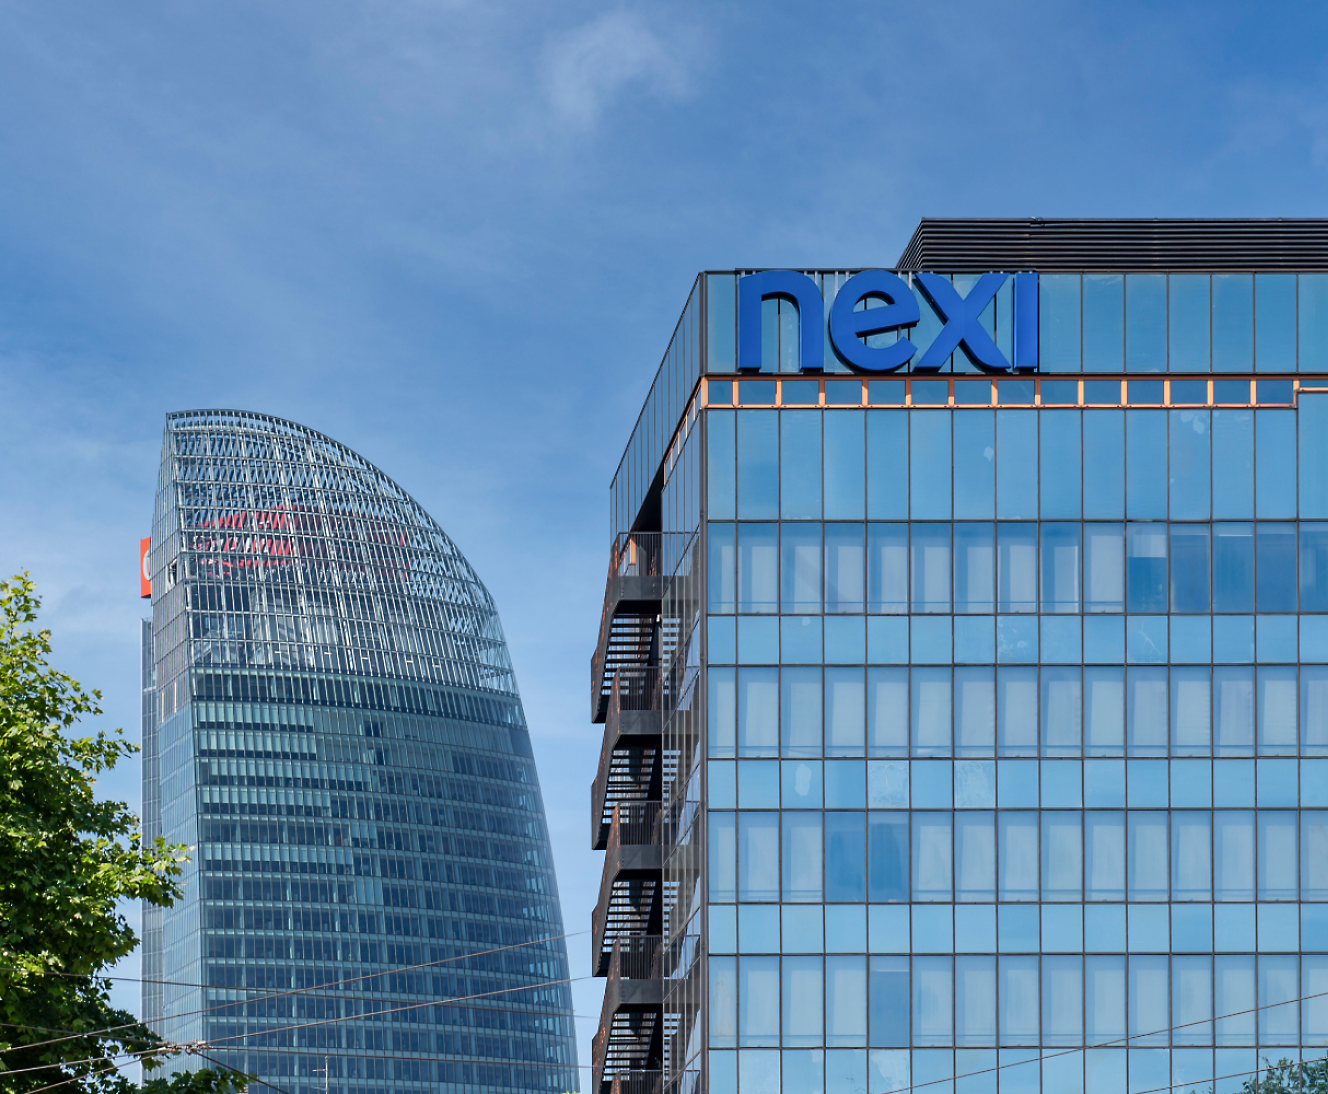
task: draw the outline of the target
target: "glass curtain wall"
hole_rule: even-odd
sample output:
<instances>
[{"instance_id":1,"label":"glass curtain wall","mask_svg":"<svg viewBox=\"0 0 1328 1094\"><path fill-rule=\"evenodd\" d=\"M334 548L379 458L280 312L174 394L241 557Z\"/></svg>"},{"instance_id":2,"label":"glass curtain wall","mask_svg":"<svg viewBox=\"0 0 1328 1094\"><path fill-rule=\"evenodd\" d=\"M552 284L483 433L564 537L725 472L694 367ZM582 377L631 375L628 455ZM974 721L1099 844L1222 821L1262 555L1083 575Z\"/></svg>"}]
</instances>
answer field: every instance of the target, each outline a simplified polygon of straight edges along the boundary
<instances>
[{"instance_id":1,"label":"glass curtain wall","mask_svg":"<svg viewBox=\"0 0 1328 1094\"><path fill-rule=\"evenodd\" d=\"M353 452L311 429L261 415L217 411L168 417L152 536L153 620L144 633L145 831L194 848L177 906L145 915L145 968L165 984L144 984L144 1016L168 1040L207 1040L215 1058L293 1094L471 1090L562 1092L579 1089L564 932L539 785L522 708L496 609L485 587L445 533L401 488Z\"/></svg>"},{"instance_id":2,"label":"glass curtain wall","mask_svg":"<svg viewBox=\"0 0 1328 1094\"><path fill-rule=\"evenodd\" d=\"M1214 1076L1247 1076L1263 1058L1320 1058L1327 1052L1328 934L1328 501L1323 468L1328 395L1301 390L1295 408L1254 406L1247 378L1241 407L1048 406L958 405L958 394L908 408L834 407L830 380L802 407L706 410L706 1031L711 1092L899 1090L911 1083L967 1091L1208 1089ZM1123 351L1166 355L1167 283L1043 278L1043 324L1065 323L1047 295L1082 296L1082 331L1061 334L1085 354L1119 329ZM1207 311L1208 292L1255 301L1293 290L1172 279L1171 307ZM1194 353L1204 372L1239 339L1215 328L1210 342L1172 322L1171 353ZM1162 318L1159 334L1125 309Z\"/></svg>"}]
</instances>

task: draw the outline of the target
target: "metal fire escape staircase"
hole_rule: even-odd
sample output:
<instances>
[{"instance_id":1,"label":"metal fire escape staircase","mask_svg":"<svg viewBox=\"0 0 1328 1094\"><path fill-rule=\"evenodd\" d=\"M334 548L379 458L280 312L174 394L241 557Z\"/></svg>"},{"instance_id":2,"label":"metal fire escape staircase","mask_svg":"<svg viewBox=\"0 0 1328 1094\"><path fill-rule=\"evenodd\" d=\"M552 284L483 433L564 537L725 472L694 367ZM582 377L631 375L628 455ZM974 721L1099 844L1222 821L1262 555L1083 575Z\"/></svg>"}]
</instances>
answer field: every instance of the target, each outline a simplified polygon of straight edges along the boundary
<instances>
[{"instance_id":1,"label":"metal fire escape staircase","mask_svg":"<svg viewBox=\"0 0 1328 1094\"><path fill-rule=\"evenodd\" d=\"M662 533L631 533L618 536L612 549L598 643L592 661L592 722L605 724L599 768L592 786L591 819L592 847L607 851L598 900L593 915L592 974L608 978L599 1026L592 1049L593 1094L659 1094L664 1047L662 941L664 905L661 818L664 755L661 674L661 607L666 587Z\"/></svg>"}]
</instances>

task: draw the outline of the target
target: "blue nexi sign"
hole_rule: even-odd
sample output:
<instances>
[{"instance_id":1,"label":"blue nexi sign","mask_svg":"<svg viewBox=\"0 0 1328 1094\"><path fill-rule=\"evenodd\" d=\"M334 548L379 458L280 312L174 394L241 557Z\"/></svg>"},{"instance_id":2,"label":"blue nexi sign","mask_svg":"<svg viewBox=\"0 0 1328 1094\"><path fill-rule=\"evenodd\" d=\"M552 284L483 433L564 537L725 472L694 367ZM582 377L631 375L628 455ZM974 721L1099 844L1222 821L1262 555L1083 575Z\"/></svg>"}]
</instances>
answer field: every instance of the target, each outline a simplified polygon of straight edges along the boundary
<instances>
[{"instance_id":1,"label":"blue nexi sign","mask_svg":"<svg viewBox=\"0 0 1328 1094\"><path fill-rule=\"evenodd\" d=\"M1011 275L987 272L963 297L947 277L932 273L915 273L912 278L943 323L943 327L912 365L912 372L938 371L953 352L962 349L978 369L989 372L1038 369L1038 274L1029 272L1013 274L1013 362L1009 361L980 321L981 314ZM910 328L921 321L918 301L909 285L899 276L886 270L867 270L852 276L840 287L830 307L828 322L830 339L839 356L855 371L877 373L897 371L915 357L918 348L905 336L885 346L873 347L862 340L871 335ZM811 276L791 270L767 270L738 279L738 370L760 370L762 363L762 302L775 297L796 302L800 319L800 366L803 371L823 370L825 352L821 324L805 318L822 316L824 304L821 290Z\"/></svg>"}]
</instances>

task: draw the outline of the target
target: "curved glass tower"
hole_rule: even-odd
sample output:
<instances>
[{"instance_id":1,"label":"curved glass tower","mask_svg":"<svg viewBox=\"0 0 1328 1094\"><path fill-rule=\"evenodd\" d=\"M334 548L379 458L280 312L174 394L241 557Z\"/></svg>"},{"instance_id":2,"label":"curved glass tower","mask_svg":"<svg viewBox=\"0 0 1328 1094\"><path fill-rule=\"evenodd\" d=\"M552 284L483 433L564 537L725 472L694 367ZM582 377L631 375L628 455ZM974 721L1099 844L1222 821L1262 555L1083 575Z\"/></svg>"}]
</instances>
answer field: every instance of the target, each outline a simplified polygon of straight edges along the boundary
<instances>
[{"instance_id":1,"label":"curved glass tower","mask_svg":"<svg viewBox=\"0 0 1328 1094\"><path fill-rule=\"evenodd\" d=\"M166 1039L209 1042L208 1054L294 1094L373 1094L419 1090L572 1091L579 1088L564 933L539 786L520 700L494 601L451 539L406 492L366 460L318 432L272 417L232 410L170 414L167 421L151 539L152 623L144 629L144 821L146 834L195 847L176 907L144 910L144 1016Z\"/></svg>"}]
</instances>

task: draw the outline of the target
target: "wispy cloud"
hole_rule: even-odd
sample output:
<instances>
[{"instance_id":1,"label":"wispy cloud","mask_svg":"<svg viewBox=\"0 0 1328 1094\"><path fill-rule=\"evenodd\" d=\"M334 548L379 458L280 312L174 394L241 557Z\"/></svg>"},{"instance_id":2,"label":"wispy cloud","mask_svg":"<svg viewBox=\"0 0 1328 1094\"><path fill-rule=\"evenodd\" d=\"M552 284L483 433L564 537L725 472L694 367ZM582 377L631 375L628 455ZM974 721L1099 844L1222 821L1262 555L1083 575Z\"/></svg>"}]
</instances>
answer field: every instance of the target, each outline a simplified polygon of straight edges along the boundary
<instances>
[{"instance_id":1,"label":"wispy cloud","mask_svg":"<svg viewBox=\"0 0 1328 1094\"><path fill-rule=\"evenodd\" d=\"M593 128L604 110L627 89L634 87L658 99L677 100L689 95L695 58L693 45L679 34L666 38L651 28L640 14L624 9L613 9L572 30L552 33L545 44L543 69L545 93L555 114L567 128L584 131Z\"/></svg>"}]
</instances>

